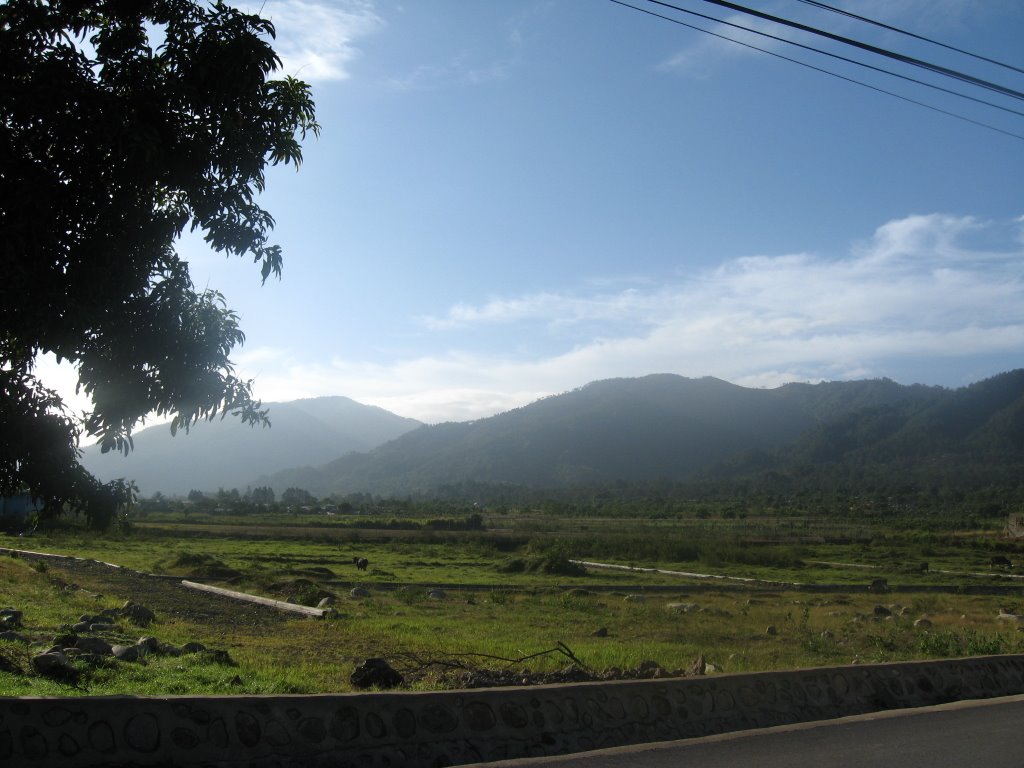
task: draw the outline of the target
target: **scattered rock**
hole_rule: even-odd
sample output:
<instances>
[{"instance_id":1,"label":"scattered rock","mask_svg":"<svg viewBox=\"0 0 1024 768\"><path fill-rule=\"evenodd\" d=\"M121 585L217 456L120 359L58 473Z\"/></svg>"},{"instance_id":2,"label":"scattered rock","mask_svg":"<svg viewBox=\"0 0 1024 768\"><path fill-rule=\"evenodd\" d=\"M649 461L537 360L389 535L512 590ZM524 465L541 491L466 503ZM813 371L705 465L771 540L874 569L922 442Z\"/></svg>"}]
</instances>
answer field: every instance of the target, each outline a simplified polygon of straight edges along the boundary
<instances>
[{"instance_id":1,"label":"scattered rock","mask_svg":"<svg viewBox=\"0 0 1024 768\"><path fill-rule=\"evenodd\" d=\"M404 681L403 676L389 665L383 658L372 658L365 660L352 671L350 679L355 688L364 689L374 687L384 689L390 689L401 685Z\"/></svg>"},{"instance_id":2,"label":"scattered rock","mask_svg":"<svg viewBox=\"0 0 1024 768\"><path fill-rule=\"evenodd\" d=\"M884 606L879 604L874 607L873 611L873 615L877 617L887 617L892 615L892 611L888 608Z\"/></svg>"},{"instance_id":3,"label":"scattered rock","mask_svg":"<svg viewBox=\"0 0 1024 768\"><path fill-rule=\"evenodd\" d=\"M158 653L164 652L164 646L157 638L150 636L145 636L136 641L136 645L143 646L147 649L147 652Z\"/></svg>"},{"instance_id":4,"label":"scattered rock","mask_svg":"<svg viewBox=\"0 0 1024 768\"><path fill-rule=\"evenodd\" d=\"M153 611L141 605L127 601L118 612L127 618L135 625L145 627L154 621L156 617Z\"/></svg>"},{"instance_id":5,"label":"scattered rock","mask_svg":"<svg viewBox=\"0 0 1024 768\"><path fill-rule=\"evenodd\" d=\"M932 628L932 623L930 619L924 618L920 618L915 620L913 624L915 628L923 629Z\"/></svg>"},{"instance_id":6,"label":"scattered rock","mask_svg":"<svg viewBox=\"0 0 1024 768\"><path fill-rule=\"evenodd\" d=\"M192 641L187 643L181 647L181 654L194 654L203 652L207 650L207 647L201 643Z\"/></svg>"},{"instance_id":7,"label":"scattered rock","mask_svg":"<svg viewBox=\"0 0 1024 768\"><path fill-rule=\"evenodd\" d=\"M698 604L689 602L677 603L673 602L666 605L666 610L676 613L687 613L698 612L702 610Z\"/></svg>"},{"instance_id":8,"label":"scattered rock","mask_svg":"<svg viewBox=\"0 0 1024 768\"><path fill-rule=\"evenodd\" d=\"M38 674L58 681L72 683L77 682L80 672L73 667L65 654L59 651L40 654L33 657L31 661L32 667Z\"/></svg>"},{"instance_id":9,"label":"scattered rock","mask_svg":"<svg viewBox=\"0 0 1024 768\"><path fill-rule=\"evenodd\" d=\"M873 579L868 588L869 593L882 594L889 592L888 584L886 579Z\"/></svg>"},{"instance_id":10,"label":"scattered rock","mask_svg":"<svg viewBox=\"0 0 1024 768\"><path fill-rule=\"evenodd\" d=\"M93 623L88 626L88 631L96 633L109 632L115 631L117 628L115 625L107 623Z\"/></svg>"},{"instance_id":11,"label":"scattered rock","mask_svg":"<svg viewBox=\"0 0 1024 768\"><path fill-rule=\"evenodd\" d=\"M705 656L701 653L691 666L689 671L692 676L702 676L706 674L708 665Z\"/></svg>"},{"instance_id":12,"label":"scattered rock","mask_svg":"<svg viewBox=\"0 0 1024 768\"><path fill-rule=\"evenodd\" d=\"M12 630L0 631L0 641L13 642L27 644L31 641L25 636Z\"/></svg>"},{"instance_id":13,"label":"scattered rock","mask_svg":"<svg viewBox=\"0 0 1024 768\"><path fill-rule=\"evenodd\" d=\"M775 625L768 625L765 630L765 635L773 636L777 635L777 629Z\"/></svg>"},{"instance_id":14,"label":"scattered rock","mask_svg":"<svg viewBox=\"0 0 1024 768\"><path fill-rule=\"evenodd\" d=\"M591 636L596 637L608 637L608 629L605 627L601 627L591 633Z\"/></svg>"},{"instance_id":15,"label":"scattered rock","mask_svg":"<svg viewBox=\"0 0 1024 768\"><path fill-rule=\"evenodd\" d=\"M129 646L121 645L114 645L110 647L112 656L120 661L129 662L141 661L145 655L145 646L133 645Z\"/></svg>"},{"instance_id":16,"label":"scattered rock","mask_svg":"<svg viewBox=\"0 0 1024 768\"><path fill-rule=\"evenodd\" d=\"M439 589L429 590L427 597L433 600L445 600L447 596L443 590Z\"/></svg>"},{"instance_id":17,"label":"scattered rock","mask_svg":"<svg viewBox=\"0 0 1024 768\"><path fill-rule=\"evenodd\" d=\"M111 655L113 646L104 639L96 637L80 637L75 640L72 646L73 647L85 652L100 655Z\"/></svg>"},{"instance_id":18,"label":"scattered rock","mask_svg":"<svg viewBox=\"0 0 1024 768\"><path fill-rule=\"evenodd\" d=\"M350 590L349 594L351 598L361 598L370 596L369 590L363 587L355 587Z\"/></svg>"}]
</instances>

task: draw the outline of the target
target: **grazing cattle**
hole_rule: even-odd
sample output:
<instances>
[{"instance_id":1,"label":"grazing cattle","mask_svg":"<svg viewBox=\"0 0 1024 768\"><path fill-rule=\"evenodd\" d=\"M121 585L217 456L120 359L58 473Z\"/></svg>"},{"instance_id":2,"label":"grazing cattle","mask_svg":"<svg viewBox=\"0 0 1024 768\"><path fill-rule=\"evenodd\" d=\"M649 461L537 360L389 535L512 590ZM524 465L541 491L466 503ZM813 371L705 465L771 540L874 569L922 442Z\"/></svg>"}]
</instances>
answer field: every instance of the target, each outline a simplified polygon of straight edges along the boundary
<instances>
[{"instance_id":1,"label":"grazing cattle","mask_svg":"<svg viewBox=\"0 0 1024 768\"><path fill-rule=\"evenodd\" d=\"M358 570L365 571L368 566L368 559L364 557L354 557L353 561L356 566Z\"/></svg>"},{"instance_id":2,"label":"grazing cattle","mask_svg":"<svg viewBox=\"0 0 1024 768\"><path fill-rule=\"evenodd\" d=\"M998 555L990 557L990 568L998 567L1008 569L1012 569L1012 564L1010 560L1004 556Z\"/></svg>"}]
</instances>

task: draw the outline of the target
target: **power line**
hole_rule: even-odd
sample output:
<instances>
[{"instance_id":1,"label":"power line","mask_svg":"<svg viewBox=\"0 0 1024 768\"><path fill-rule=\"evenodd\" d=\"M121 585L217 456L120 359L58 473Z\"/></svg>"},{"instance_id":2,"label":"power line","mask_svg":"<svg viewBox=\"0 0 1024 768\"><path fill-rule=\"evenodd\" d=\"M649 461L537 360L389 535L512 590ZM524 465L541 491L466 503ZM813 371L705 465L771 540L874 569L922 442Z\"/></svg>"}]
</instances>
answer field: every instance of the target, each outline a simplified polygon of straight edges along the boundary
<instances>
[{"instance_id":1,"label":"power line","mask_svg":"<svg viewBox=\"0 0 1024 768\"><path fill-rule=\"evenodd\" d=\"M925 42L992 64L1024 74L1024 69L941 42L864 16L814 0L797 0L800 2L854 19Z\"/></svg>"},{"instance_id":2,"label":"power line","mask_svg":"<svg viewBox=\"0 0 1024 768\"><path fill-rule=\"evenodd\" d=\"M911 65L919 67L1017 99L1024 99L1024 93L965 73L898 53L797 22L743 6L726 0L702 0L707 3L739 12L826 38ZM678 10L682 9L660 0L647 0L653 3Z\"/></svg>"},{"instance_id":3,"label":"power line","mask_svg":"<svg viewBox=\"0 0 1024 768\"><path fill-rule=\"evenodd\" d=\"M687 9L659 0L646 0L653 4L670 8L676 11L737 29L799 48L919 85L1012 114L1024 117L1023 112L929 82L921 80L838 54L752 28ZM714 34L698 27L692 27L708 34ZM653 14L668 20L674 19ZM723 38L735 42L740 42L730 38Z\"/></svg>"},{"instance_id":4,"label":"power line","mask_svg":"<svg viewBox=\"0 0 1024 768\"><path fill-rule=\"evenodd\" d=\"M1024 136L963 115L946 110L869 84L793 58L701 28L678 19L635 6L620 0L610 0L612 3L713 36L774 57L836 78L904 101L1023 141ZM716 21L720 21L700 14L695 14Z\"/></svg>"}]
</instances>

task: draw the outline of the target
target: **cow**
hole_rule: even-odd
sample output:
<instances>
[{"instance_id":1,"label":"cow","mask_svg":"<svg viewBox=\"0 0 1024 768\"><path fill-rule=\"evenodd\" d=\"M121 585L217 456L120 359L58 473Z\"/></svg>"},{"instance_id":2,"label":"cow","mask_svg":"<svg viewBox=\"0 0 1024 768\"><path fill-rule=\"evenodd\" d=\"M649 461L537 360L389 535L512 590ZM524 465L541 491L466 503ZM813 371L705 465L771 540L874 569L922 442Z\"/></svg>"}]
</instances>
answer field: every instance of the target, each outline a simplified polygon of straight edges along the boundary
<instances>
[{"instance_id":1,"label":"cow","mask_svg":"<svg viewBox=\"0 0 1024 768\"><path fill-rule=\"evenodd\" d=\"M991 556L990 563L990 568L996 568L996 567L1008 569L1012 569L1012 564L1010 560L1004 556L1000 555Z\"/></svg>"},{"instance_id":2,"label":"cow","mask_svg":"<svg viewBox=\"0 0 1024 768\"><path fill-rule=\"evenodd\" d=\"M368 566L368 558L356 556L352 559L358 570L365 571Z\"/></svg>"}]
</instances>

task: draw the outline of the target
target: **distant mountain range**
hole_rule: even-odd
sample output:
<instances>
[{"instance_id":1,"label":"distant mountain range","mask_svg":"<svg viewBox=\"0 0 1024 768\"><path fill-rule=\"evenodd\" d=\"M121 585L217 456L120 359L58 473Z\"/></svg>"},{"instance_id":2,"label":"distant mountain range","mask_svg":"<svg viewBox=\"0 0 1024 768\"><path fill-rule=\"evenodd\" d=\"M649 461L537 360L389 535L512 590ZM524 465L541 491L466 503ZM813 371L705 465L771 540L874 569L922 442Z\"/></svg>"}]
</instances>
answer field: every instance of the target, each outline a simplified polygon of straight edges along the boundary
<instances>
[{"instance_id":1,"label":"distant mountain range","mask_svg":"<svg viewBox=\"0 0 1024 768\"><path fill-rule=\"evenodd\" d=\"M616 482L700 481L717 483L769 479L784 486L796 476L834 484L876 473L908 481L963 471L969 467L976 477L1024 477L1024 370L1016 370L958 390L877 380L786 385L775 389L749 389L712 378L691 379L669 374L601 381L493 417L471 422L422 426L368 452L345 455L325 464L269 474L252 481L280 491L289 486L304 487L316 495L368 492L385 495L430 494L446 487L476 484L548 489L612 485Z\"/></svg>"},{"instance_id":2,"label":"distant mountain range","mask_svg":"<svg viewBox=\"0 0 1024 768\"><path fill-rule=\"evenodd\" d=\"M186 435L181 431L173 437L167 424L145 428L134 435L135 449L127 456L117 453L102 454L96 445L84 449L82 463L91 472L104 481L120 477L134 479L145 497L157 492L167 495L186 495L190 490L215 491L220 488L245 490L261 475L304 465L322 465L326 461L355 451L365 452L422 425L416 420L400 417L381 408L364 405L345 397L322 397L288 402L265 404L270 414L271 428L250 427L231 417L195 424Z\"/></svg>"},{"instance_id":3,"label":"distant mountain range","mask_svg":"<svg viewBox=\"0 0 1024 768\"><path fill-rule=\"evenodd\" d=\"M253 429L230 419L196 425L188 436L171 437L168 426L151 427L135 436L136 450L126 458L87 449L83 463L102 479L134 477L144 495L271 485L279 496L288 487L301 487L320 497L332 494L433 495L473 486L530 489L606 488L619 483L683 483L725 486L732 484L789 491L801 487L858 487L864 483L950 485L1014 484L1024 491L1024 370L1015 370L960 389L898 384L887 379L788 385L773 389L745 388L712 378L691 379L669 374L601 381L495 416L471 422L427 425L340 397L270 404L272 429Z\"/></svg>"}]
</instances>

